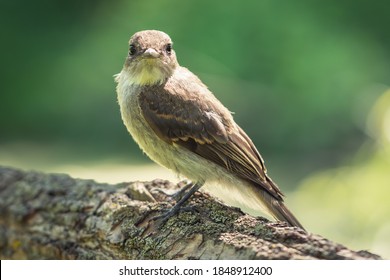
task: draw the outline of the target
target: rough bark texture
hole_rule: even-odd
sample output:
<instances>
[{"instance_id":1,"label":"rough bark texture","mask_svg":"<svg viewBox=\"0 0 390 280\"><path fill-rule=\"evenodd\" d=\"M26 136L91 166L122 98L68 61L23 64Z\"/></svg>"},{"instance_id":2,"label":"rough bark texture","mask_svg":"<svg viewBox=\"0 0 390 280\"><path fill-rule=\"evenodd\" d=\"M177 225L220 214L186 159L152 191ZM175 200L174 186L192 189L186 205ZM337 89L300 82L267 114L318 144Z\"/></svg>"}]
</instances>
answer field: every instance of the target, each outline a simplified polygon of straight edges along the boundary
<instances>
[{"instance_id":1,"label":"rough bark texture","mask_svg":"<svg viewBox=\"0 0 390 280\"><path fill-rule=\"evenodd\" d=\"M365 251L352 251L341 245L328 240L318 235L307 233L299 229L287 227L284 223L276 223L246 215L239 210L223 205L205 193L197 192L189 202L190 211L182 211L162 225L149 219L167 209L174 203L165 193L172 193L180 187L167 181L157 180L150 182L133 182L114 185L99 183L92 180L75 179L63 174L47 174L36 172L26 172L12 168L0 167L0 259L7 259L379 259L380 257Z\"/></svg>"}]
</instances>

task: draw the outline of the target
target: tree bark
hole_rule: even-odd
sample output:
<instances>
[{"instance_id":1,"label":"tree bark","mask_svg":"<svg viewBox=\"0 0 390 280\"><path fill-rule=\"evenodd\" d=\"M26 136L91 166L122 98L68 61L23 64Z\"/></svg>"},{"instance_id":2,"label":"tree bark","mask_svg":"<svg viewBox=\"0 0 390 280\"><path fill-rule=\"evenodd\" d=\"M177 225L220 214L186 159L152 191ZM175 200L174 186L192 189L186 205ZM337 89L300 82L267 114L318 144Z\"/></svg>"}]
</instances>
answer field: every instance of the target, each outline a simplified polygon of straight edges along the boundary
<instances>
[{"instance_id":1,"label":"tree bark","mask_svg":"<svg viewBox=\"0 0 390 280\"><path fill-rule=\"evenodd\" d=\"M155 180L151 182L127 182L114 185L96 182L92 180L75 179L65 174L48 174L37 172L27 172L12 168L0 167L0 259L7 259L380 259L380 257L365 251L354 251L315 234L307 233L300 229L287 227L285 223L277 222L270 222L263 218L249 216L236 209L222 204L206 193L198 192L188 202L187 208L171 218L164 224L150 218L162 213L171 207L174 202L166 193L172 193L182 187L163 180Z\"/></svg>"}]
</instances>

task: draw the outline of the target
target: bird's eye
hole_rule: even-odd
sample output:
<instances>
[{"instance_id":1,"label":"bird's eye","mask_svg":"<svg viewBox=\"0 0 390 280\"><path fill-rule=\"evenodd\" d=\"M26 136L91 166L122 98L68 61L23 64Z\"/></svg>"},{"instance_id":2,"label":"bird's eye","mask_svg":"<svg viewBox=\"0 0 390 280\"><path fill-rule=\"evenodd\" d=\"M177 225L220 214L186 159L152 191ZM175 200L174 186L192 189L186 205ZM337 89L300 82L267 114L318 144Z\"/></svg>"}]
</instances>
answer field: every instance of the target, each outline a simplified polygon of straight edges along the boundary
<instances>
[{"instance_id":1,"label":"bird's eye","mask_svg":"<svg viewBox=\"0 0 390 280\"><path fill-rule=\"evenodd\" d=\"M129 55L131 56L135 55L137 51L135 46L132 44L129 46Z\"/></svg>"},{"instance_id":2,"label":"bird's eye","mask_svg":"<svg viewBox=\"0 0 390 280\"><path fill-rule=\"evenodd\" d=\"M170 43L165 46L165 51L166 51L168 55L170 55L172 51L172 43L171 45Z\"/></svg>"}]
</instances>

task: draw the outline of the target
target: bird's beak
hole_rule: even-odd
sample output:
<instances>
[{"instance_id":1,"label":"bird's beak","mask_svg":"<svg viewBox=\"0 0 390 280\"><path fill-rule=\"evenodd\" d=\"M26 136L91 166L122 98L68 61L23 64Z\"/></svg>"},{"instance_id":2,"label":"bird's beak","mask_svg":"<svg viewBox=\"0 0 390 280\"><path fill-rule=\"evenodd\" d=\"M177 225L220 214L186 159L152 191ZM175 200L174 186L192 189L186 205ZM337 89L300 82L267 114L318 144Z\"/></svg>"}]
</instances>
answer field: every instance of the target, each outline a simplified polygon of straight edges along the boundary
<instances>
[{"instance_id":1,"label":"bird's beak","mask_svg":"<svg viewBox=\"0 0 390 280\"><path fill-rule=\"evenodd\" d=\"M147 48L143 54L144 57L149 58L158 58L160 55L156 50L152 48L148 48L148 50Z\"/></svg>"}]
</instances>

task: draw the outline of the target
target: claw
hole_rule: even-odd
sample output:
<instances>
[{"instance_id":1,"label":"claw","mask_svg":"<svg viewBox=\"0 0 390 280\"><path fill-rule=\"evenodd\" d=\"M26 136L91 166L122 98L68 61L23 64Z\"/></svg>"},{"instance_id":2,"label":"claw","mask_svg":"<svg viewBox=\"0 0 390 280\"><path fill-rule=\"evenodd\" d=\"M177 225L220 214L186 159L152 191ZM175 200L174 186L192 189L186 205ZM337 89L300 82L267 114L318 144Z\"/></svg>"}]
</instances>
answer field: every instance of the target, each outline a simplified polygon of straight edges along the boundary
<instances>
[{"instance_id":1,"label":"claw","mask_svg":"<svg viewBox=\"0 0 390 280\"><path fill-rule=\"evenodd\" d=\"M160 226L164 224L171 217L176 214L181 210L187 210L192 207L188 207L182 208L182 205L204 184L202 183L198 183L192 184L192 183L185 186L178 192L180 196L181 196L179 201L169 210L162 214L151 218L151 221L155 221L159 220ZM191 187L191 188L188 192L183 195L184 192L183 189L187 190L187 189ZM173 194L176 195L177 193Z\"/></svg>"}]
</instances>

